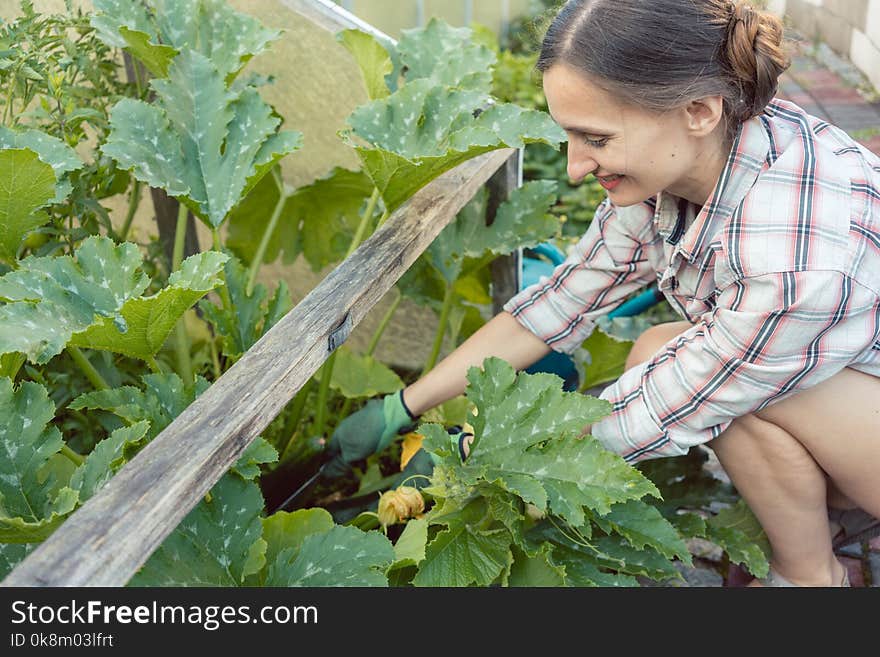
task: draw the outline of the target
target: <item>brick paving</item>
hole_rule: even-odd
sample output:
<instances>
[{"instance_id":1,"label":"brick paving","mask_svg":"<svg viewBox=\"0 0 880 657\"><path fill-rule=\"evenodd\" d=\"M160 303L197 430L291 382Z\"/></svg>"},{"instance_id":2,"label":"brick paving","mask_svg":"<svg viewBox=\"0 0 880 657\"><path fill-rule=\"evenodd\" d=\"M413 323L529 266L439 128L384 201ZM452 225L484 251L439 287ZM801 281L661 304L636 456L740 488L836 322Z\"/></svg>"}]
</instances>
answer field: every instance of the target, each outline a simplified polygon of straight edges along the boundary
<instances>
[{"instance_id":1,"label":"brick paving","mask_svg":"<svg viewBox=\"0 0 880 657\"><path fill-rule=\"evenodd\" d=\"M799 105L809 113L824 119L844 130L874 153L880 155L880 94L854 66L823 45L816 46L803 40L796 40L791 67L781 77L778 95Z\"/></svg>"}]
</instances>

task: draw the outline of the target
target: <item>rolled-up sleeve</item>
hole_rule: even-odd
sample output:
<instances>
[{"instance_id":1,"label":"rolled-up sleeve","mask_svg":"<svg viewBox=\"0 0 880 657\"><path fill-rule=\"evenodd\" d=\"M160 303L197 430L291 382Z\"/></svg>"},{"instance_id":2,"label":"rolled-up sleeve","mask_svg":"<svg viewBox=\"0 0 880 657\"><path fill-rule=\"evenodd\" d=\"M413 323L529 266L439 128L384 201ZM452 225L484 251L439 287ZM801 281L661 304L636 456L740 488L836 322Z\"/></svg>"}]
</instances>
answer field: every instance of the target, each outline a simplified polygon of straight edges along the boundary
<instances>
[{"instance_id":1,"label":"rolled-up sleeve","mask_svg":"<svg viewBox=\"0 0 880 657\"><path fill-rule=\"evenodd\" d=\"M880 336L880 306L877 294L837 271L774 272L737 281L721 292L716 308L699 322L663 347L651 360L632 368L599 396L613 404L612 414L592 427L592 434L608 448L632 462L650 458L685 454L691 446L716 438L735 418L760 410L770 404L823 381L866 354Z\"/></svg>"},{"instance_id":2,"label":"rolled-up sleeve","mask_svg":"<svg viewBox=\"0 0 880 657\"><path fill-rule=\"evenodd\" d=\"M517 321L556 351L570 353L580 346L593 330L596 318L605 315L623 302L629 294L653 281L654 273L645 256L645 245L629 234L616 218L614 208L607 199L599 207L589 228L567 259L555 269L552 275L523 290L508 301L502 308L516 317Z\"/></svg>"}]
</instances>

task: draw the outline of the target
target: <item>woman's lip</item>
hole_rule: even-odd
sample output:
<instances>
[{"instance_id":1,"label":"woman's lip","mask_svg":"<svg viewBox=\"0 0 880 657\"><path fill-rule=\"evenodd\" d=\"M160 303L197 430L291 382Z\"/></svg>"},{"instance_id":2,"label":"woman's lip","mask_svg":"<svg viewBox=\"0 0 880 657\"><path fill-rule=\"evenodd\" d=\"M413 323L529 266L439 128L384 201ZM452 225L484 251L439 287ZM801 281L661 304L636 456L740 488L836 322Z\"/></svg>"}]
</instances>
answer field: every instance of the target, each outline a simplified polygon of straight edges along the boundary
<instances>
[{"instance_id":1,"label":"woman's lip","mask_svg":"<svg viewBox=\"0 0 880 657\"><path fill-rule=\"evenodd\" d=\"M623 179L623 176L619 176L609 181L605 180L601 177L597 177L598 180L601 186L608 191L610 191L617 187Z\"/></svg>"}]
</instances>

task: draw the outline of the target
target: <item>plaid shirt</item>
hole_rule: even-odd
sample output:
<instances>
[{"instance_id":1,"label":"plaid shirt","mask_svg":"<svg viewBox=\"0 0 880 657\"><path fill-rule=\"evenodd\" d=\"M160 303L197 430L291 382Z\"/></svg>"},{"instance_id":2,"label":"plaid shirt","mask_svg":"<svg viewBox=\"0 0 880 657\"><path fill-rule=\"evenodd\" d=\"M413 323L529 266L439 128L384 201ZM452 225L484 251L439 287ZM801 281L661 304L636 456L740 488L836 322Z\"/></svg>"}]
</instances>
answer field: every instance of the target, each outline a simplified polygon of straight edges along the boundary
<instances>
[{"instance_id":1,"label":"plaid shirt","mask_svg":"<svg viewBox=\"0 0 880 657\"><path fill-rule=\"evenodd\" d=\"M718 183L702 209L666 193L634 206L618 209L606 198L586 233L554 275L518 293L503 308L556 351L571 352L589 336L597 318L608 313L639 288L655 282L674 308L693 325L644 363L627 371L599 396L613 404L612 414L592 427L594 437L629 461L685 454L691 446L717 438L733 420L817 384L847 366L880 377L880 160L836 127L807 114L794 104L774 99L762 115L743 124Z\"/></svg>"}]
</instances>

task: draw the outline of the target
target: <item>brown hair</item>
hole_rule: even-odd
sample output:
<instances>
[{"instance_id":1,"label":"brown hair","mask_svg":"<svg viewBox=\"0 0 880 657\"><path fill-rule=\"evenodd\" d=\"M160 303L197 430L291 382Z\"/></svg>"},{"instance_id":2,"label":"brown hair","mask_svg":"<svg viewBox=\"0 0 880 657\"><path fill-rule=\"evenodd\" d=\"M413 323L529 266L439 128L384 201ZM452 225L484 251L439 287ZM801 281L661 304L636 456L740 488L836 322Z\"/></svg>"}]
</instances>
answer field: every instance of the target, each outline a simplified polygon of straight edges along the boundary
<instances>
[{"instance_id":1,"label":"brown hair","mask_svg":"<svg viewBox=\"0 0 880 657\"><path fill-rule=\"evenodd\" d=\"M729 137L733 136L741 123L761 113L776 93L779 75L789 66L790 60L783 47L783 27L780 19L741 0L569 0L552 22L543 41L537 68L544 73L556 62L565 62L622 99L655 111L665 111L699 98L714 95L722 96Z\"/></svg>"}]
</instances>

